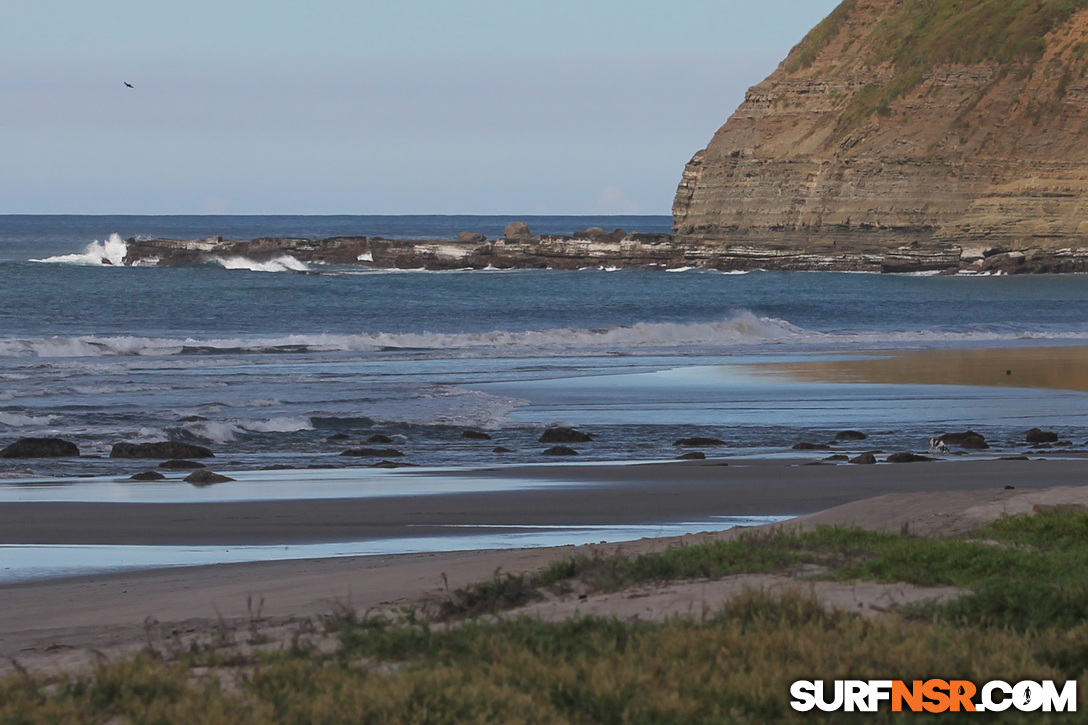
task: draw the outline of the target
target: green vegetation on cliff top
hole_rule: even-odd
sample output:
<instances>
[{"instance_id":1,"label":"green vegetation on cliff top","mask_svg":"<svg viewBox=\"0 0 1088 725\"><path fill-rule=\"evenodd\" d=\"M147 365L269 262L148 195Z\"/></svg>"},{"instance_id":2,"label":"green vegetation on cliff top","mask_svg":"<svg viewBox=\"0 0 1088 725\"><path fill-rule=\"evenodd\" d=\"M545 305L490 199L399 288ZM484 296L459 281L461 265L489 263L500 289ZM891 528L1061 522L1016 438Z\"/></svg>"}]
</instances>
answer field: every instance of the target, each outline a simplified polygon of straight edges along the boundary
<instances>
[{"instance_id":1,"label":"green vegetation on cliff top","mask_svg":"<svg viewBox=\"0 0 1088 725\"><path fill-rule=\"evenodd\" d=\"M1037 60L1045 49L1045 35L1066 22L1074 12L1088 5L1088 0L903 0L874 27L864 46L868 49L864 58L869 63L893 62L901 71L925 71L942 64L1006 63ZM787 70L810 67L818 55L842 29L856 9L857 0L845 0L796 47L787 62Z\"/></svg>"},{"instance_id":2,"label":"green vegetation on cliff top","mask_svg":"<svg viewBox=\"0 0 1088 725\"><path fill-rule=\"evenodd\" d=\"M874 113L887 113L891 102L916 87L934 67L949 64L994 64L1006 67L1012 64L1030 64L1041 58L1046 48L1045 36L1068 21L1074 12L1088 6L1088 0L901 0L863 37L850 39L862 52L857 56L868 65L892 64L895 73L886 83L869 86L854 96L837 125L835 138L839 140ZM783 68L790 72L811 67L820 53L844 28L856 10L857 0L845 0L794 49Z\"/></svg>"}]
</instances>

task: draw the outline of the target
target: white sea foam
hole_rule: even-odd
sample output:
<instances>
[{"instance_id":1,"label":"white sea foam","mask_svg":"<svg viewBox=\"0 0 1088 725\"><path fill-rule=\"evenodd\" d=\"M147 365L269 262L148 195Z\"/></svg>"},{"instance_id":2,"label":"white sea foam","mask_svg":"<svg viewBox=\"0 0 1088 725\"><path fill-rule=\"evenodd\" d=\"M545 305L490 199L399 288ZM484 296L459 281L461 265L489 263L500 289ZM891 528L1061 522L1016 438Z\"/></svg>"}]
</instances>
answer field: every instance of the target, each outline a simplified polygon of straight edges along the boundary
<instances>
[{"instance_id":1,"label":"white sea foam","mask_svg":"<svg viewBox=\"0 0 1088 725\"><path fill-rule=\"evenodd\" d=\"M294 417L282 416L263 420L202 421L184 424L181 428L191 435L202 440L214 443L228 443L247 433L288 433L315 429L309 417Z\"/></svg>"},{"instance_id":2,"label":"white sea foam","mask_svg":"<svg viewBox=\"0 0 1088 725\"><path fill-rule=\"evenodd\" d=\"M531 404L528 400L478 391L450 385L435 385L398 400L392 405L384 403L381 411L375 411L373 418L393 422L400 422L486 428L493 428L502 424L513 410Z\"/></svg>"},{"instance_id":3,"label":"white sea foam","mask_svg":"<svg viewBox=\"0 0 1088 725\"><path fill-rule=\"evenodd\" d=\"M123 266L123 261L127 253L127 245L118 234L114 233L104 242L95 241L85 247L83 253L56 256L40 259L30 259L31 262L81 265L86 266L99 266L104 265Z\"/></svg>"},{"instance_id":4,"label":"white sea foam","mask_svg":"<svg viewBox=\"0 0 1088 725\"><path fill-rule=\"evenodd\" d=\"M186 423L181 427L189 434L203 441L215 443L225 443L234 441L242 431L240 427L230 422L208 421Z\"/></svg>"},{"instance_id":5,"label":"white sea foam","mask_svg":"<svg viewBox=\"0 0 1088 725\"><path fill-rule=\"evenodd\" d=\"M426 354L427 350L443 356L513 352L552 353L681 348L711 349L772 344L849 346L890 344L967 343L1025 340L1088 340L1088 331L1067 331L1016 329L963 330L954 328L895 331L865 331L826 333L802 328L783 320L742 311L720 321L691 323L647 323L591 329L574 327L521 331L496 330L476 333L385 333L288 335L283 337L188 339L123 336L95 336L0 339L0 357L72 358L77 357L209 355L245 353L310 352L368 352L406 350Z\"/></svg>"},{"instance_id":6,"label":"white sea foam","mask_svg":"<svg viewBox=\"0 0 1088 725\"><path fill-rule=\"evenodd\" d=\"M273 407L278 407L284 404L280 400L272 398L262 399L247 400L235 402L229 402L225 403L226 407L239 408L250 408Z\"/></svg>"},{"instance_id":7,"label":"white sea foam","mask_svg":"<svg viewBox=\"0 0 1088 725\"><path fill-rule=\"evenodd\" d=\"M309 271L309 266L291 256L285 255L261 263L244 257L230 257L224 258L214 257L209 260L231 270L244 270L260 272L292 272Z\"/></svg>"},{"instance_id":8,"label":"white sea foam","mask_svg":"<svg viewBox=\"0 0 1088 725\"><path fill-rule=\"evenodd\" d=\"M315 429L309 417L295 417L281 416L262 421L239 421L238 424L242 429L253 432L276 433L296 432Z\"/></svg>"},{"instance_id":9,"label":"white sea foam","mask_svg":"<svg viewBox=\"0 0 1088 725\"><path fill-rule=\"evenodd\" d=\"M0 425L15 427L21 427L43 425L48 425L54 421L57 417L52 415L38 416L26 415L14 413L8 413L0 412Z\"/></svg>"}]
</instances>

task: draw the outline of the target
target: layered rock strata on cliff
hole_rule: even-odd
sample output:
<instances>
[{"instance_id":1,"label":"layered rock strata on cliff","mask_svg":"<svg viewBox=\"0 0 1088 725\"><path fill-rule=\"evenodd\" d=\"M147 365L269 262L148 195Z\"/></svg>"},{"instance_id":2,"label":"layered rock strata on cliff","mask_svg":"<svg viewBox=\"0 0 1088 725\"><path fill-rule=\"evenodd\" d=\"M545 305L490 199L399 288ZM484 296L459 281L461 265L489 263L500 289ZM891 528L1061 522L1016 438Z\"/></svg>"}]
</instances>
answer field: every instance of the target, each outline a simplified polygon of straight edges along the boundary
<instances>
[{"instance_id":1,"label":"layered rock strata on cliff","mask_svg":"<svg viewBox=\"0 0 1088 725\"><path fill-rule=\"evenodd\" d=\"M674 229L679 242L800 252L825 256L906 254L880 263L887 272L945 265L943 258L960 252L964 268L992 267L1038 271L1079 271L1088 238L1088 1L1036 0L1029 3L982 0L846 0L798 46L769 78L749 90L743 104L685 168L673 205Z\"/></svg>"}]
</instances>

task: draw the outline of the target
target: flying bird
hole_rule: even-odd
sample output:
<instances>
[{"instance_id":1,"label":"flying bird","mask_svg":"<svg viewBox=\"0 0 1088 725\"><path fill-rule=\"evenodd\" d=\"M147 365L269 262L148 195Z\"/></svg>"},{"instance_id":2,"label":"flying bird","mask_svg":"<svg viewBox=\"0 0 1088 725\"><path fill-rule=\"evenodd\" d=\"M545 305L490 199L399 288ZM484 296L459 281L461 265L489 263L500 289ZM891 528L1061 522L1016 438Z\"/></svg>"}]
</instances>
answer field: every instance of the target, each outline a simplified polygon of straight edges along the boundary
<instances>
[{"instance_id":1,"label":"flying bird","mask_svg":"<svg viewBox=\"0 0 1088 725\"><path fill-rule=\"evenodd\" d=\"M128 88L134 88L134 86L126 81L123 81L124 85Z\"/></svg>"}]
</instances>

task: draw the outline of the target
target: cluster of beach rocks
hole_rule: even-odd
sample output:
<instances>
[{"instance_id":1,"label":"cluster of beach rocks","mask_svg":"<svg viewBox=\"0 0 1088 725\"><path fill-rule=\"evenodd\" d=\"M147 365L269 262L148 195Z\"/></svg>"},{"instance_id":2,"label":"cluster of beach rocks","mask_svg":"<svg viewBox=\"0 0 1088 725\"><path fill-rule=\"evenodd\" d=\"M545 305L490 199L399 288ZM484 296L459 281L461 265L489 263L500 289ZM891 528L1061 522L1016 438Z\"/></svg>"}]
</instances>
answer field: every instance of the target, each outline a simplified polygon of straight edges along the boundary
<instances>
[{"instance_id":1,"label":"cluster of beach rocks","mask_svg":"<svg viewBox=\"0 0 1088 725\"><path fill-rule=\"evenodd\" d=\"M869 439L869 434L854 430L843 430L827 441L802 440L789 447L799 453L830 453L827 457L803 465L902 463L934 461L946 456L961 456L973 451L987 451L992 449L985 436L973 430L942 433L930 439L925 450L909 451L860 450L861 444ZM168 479L164 472L190 471L183 480L197 486L227 482L233 479L210 470L199 460L216 457L208 447L180 441L162 441L147 443L117 442L108 453L111 459L154 460L161 461L151 469L137 472L131 478L138 481L157 481ZM405 436L372 433L358 445L343 448L337 456L347 459L365 460L367 466L377 468L397 468L415 465L407 461L403 443L409 442ZM82 454L75 443L59 438L22 438L0 450L0 459L77 458ZM573 427L547 427L536 440L546 448L530 452L533 457L563 458L583 455L579 448L596 440L596 435ZM999 452L1010 452L1014 455L995 456L1007 460L1026 460L1028 453L1071 452L1074 442L1064 439L1056 432L1034 428L1025 432L1020 441L1006 441L999 445ZM720 437L690 436L676 440L671 446L683 450L675 459L689 461L704 461L711 454L731 446ZM464 429L459 436L466 442L493 443L493 435L480 430ZM350 444L352 435L337 432L324 440L329 444ZM519 452L503 444L490 447L490 453L503 456ZM342 464L322 462L311 464L306 468L341 468L353 465L346 461ZM261 470L292 470L299 466L283 464L264 465ZM717 465L727 465L718 455ZM235 467L243 465L231 462L223 465Z\"/></svg>"}]
</instances>

